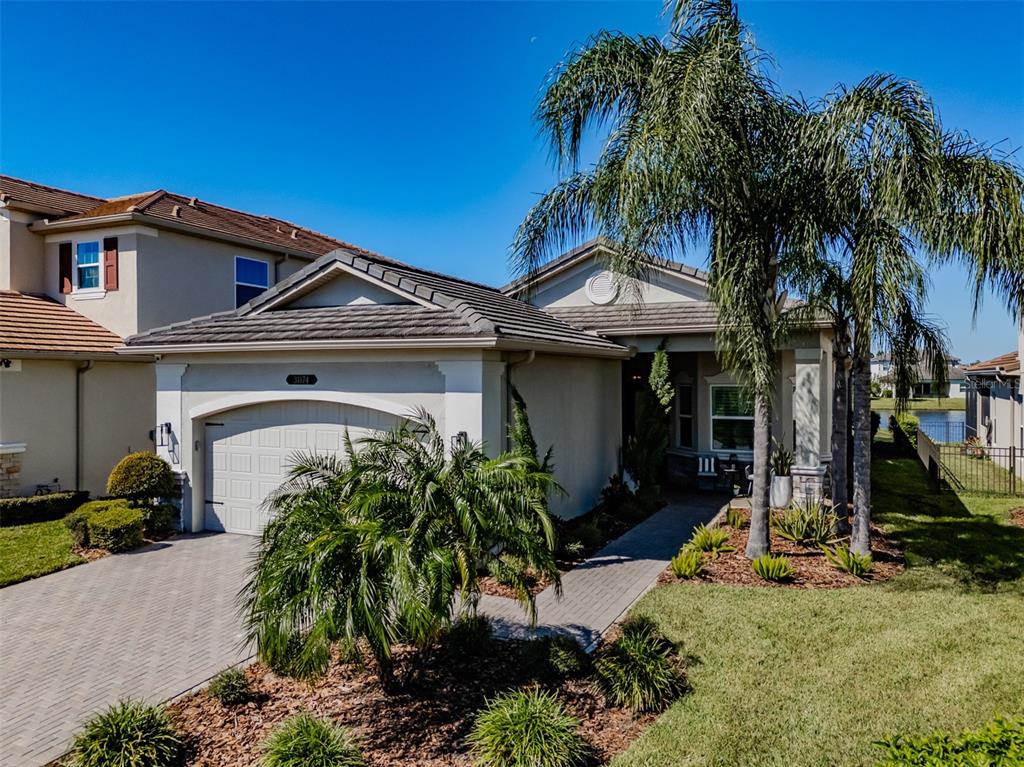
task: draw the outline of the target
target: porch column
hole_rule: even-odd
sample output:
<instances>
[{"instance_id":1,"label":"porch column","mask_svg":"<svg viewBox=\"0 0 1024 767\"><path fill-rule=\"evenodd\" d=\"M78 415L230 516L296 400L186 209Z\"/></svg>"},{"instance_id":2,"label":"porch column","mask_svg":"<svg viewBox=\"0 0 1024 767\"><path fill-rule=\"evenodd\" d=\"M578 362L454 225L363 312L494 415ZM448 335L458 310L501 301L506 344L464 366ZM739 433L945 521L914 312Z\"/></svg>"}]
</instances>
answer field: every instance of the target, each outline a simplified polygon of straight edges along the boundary
<instances>
[{"instance_id":1,"label":"porch column","mask_svg":"<svg viewBox=\"0 0 1024 767\"><path fill-rule=\"evenodd\" d=\"M181 525L186 530L197 530L193 517L192 474L191 423L182 411L182 379L188 365L173 363L156 363L156 411L155 438L157 455L165 459L179 476L181 485Z\"/></svg>"},{"instance_id":2,"label":"porch column","mask_svg":"<svg viewBox=\"0 0 1024 767\"><path fill-rule=\"evenodd\" d=\"M795 366L793 404L793 417L795 426L793 479L795 500L800 501L809 492L815 497L821 497L825 470L820 461L822 441L822 404L829 401L823 394L822 387L826 377L822 375L823 353L821 348L795 348Z\"/></svg>"},{"instance_id":3,"label":"porch column","mask_svg":"<svg viewBox=\"0 0 1024 767\"><path fill-rule=\"evenodd\" d=\"M472 442L483 442L487 454L493 456L501 452L503 443L503 386L504 362L478 359L474 360L438 360L437 365L445 379L444 430L446 442L449 448L461 433Z\"/></svg>"}]
</instances>

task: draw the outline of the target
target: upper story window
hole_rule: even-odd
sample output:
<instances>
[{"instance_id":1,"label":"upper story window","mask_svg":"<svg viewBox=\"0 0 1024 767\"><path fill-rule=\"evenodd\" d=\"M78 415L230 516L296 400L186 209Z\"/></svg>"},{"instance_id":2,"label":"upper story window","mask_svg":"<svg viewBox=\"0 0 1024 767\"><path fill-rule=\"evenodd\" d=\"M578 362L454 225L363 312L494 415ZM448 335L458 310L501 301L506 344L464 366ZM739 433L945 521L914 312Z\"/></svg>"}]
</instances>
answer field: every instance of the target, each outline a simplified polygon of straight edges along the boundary
<instances>
[{"instance_id":1,"label":"upper story window","mask_svg":"<svg viewBox=\"0 0 1024 767\"><path fill-rule=\"evenodd\" d=\"M711 390L711 406L712 450L753 451L754 421L754 409L752 397L740 387L733 385L712 385Z\"/></svg>"},{"instance_id":2,"label":"upper story window","mask_svg":"<svg viewBox=\"0 0 1024 767\"><path fill-rule=\"evenodd\" d=\"M77 289L101 288L100 268L100 243L96 241L77 242L76 252Z\"/></svg>"},{"instance_id":3,"label":"upper story window","mask_svg":"<svg viewBox=\"0 0 1024 767\"><path fill-rule=\"evenodd\" d=\"M264 261L237 256L235 260L235 290L236 308L250 301L269 287L269 264Z\"/></svg>"}]
</instances>

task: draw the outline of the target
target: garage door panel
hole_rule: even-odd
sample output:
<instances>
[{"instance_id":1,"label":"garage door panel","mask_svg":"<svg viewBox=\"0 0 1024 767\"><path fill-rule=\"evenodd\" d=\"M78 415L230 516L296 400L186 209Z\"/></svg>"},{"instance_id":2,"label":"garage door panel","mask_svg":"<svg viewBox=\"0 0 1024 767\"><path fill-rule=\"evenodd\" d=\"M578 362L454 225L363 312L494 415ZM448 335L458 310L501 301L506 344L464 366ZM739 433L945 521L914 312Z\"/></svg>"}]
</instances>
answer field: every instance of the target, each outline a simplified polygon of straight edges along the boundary
<instances>
[{"instance_id":1,"label":"garage door panel","mask_svg":"<svg viewBox=\"0 0 1024 767\"><path fill-rule=\"evenodd\" d=\"M338 454L342 451L344 434L347 428L354 441L373 431L393 428L400 419L392 415L353 406L331 403L295 401L265 404L217 414L215 423L207 424L207 491L206 528L213 530L258 534L270 516L263 507L264 500L275 491L286 478L296 453L310 452Z\"/></svg>"}]
</instances>

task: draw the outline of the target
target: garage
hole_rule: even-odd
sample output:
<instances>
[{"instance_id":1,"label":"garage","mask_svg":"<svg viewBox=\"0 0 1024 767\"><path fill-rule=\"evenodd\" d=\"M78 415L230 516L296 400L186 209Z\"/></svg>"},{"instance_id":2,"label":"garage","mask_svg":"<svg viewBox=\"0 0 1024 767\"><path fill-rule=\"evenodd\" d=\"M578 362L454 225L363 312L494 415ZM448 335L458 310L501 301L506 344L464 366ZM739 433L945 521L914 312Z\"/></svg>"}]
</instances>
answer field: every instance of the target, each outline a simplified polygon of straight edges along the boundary
<instances>
[{"instance_id":1,"label":"garage","mask_svg":"<svg viewBox=\"0 0 1024 767\"><path fill-rule=\"evenodd\" d=\"M297 400L262 404L219 413L205 421L207 467L204 527L209 530L258 535L270 517L263 502L284 481L297 453L341 454L346 428L354 441L374 431L392 429L400 421L396 416L366 408L330 402Z\"/></svg>"}]
</instances>

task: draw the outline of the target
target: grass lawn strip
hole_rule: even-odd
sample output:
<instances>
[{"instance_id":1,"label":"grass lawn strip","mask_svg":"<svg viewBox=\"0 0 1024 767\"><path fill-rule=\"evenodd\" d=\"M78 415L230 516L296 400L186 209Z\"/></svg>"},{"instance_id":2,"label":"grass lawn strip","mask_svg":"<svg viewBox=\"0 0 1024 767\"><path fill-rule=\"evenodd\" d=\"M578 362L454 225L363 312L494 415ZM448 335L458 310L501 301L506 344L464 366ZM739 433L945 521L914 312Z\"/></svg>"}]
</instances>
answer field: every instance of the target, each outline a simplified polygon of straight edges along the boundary
<instances>
[{"instance_id":1,"label":"grass lawn strip","mask_svg":"<svg viewBox=\"0 0 1024 767\"><path fill-rule=\"evenodd\" d=\"M74 552L71 534L60 519L43 522L0 528L0 587L9 585L84 563L86 559Z\"/></svg>"},{"instance_id":2,"label":"grass lawn strip","mask_svg":"<svg viewBox=\"0 0 1024 767\"><path fill-rule=\"evenodd\" d=\"M916 398L909 400L906 406L906 410L945 411L963 411L965 407L965 400L956 398L944 398L940 399L934 398ZM895 398L871 398L871 409L878 411L895 411Z\"/></svg>"}]
</instances>

